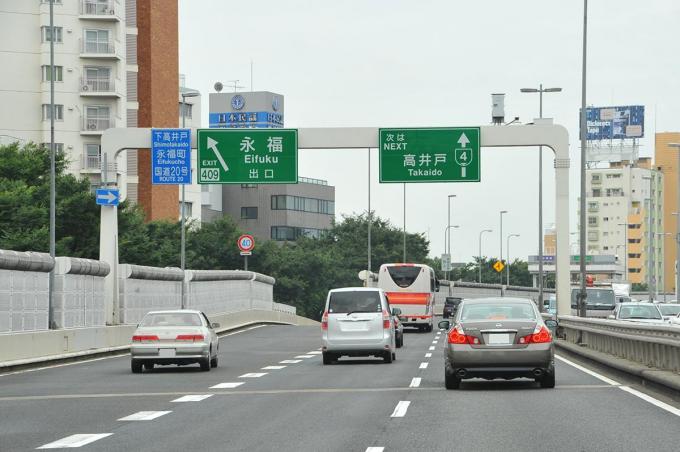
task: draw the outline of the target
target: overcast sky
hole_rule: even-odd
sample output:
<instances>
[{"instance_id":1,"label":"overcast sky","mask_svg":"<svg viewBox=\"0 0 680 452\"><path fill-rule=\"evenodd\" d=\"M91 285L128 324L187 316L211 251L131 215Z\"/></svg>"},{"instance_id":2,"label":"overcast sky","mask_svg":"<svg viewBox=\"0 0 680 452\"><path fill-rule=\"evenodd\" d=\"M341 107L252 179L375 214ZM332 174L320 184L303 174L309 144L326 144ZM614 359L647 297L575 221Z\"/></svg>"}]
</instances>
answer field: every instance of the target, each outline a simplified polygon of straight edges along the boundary
<instances>
[{"instance_id":1,"label":"overcast sky","mask_svg":"<svg viewBox=\"0 0 680 452\"><path fill-rule=\"evenodd\" d=\"M286 128L344 126L408 127L488 125L491 120L491 93L506 93L506 118L529 122L538 115L538 94L520 94L521 87L562 87L564 92L544 94L544 115L569 128L571 161L571 231L576 231L579 159L578 118L581 96L583 2L558 0L487 1L321 0L258 0L254 1L180 0L180 71L186 75L187 85L204 93L203 124L207 128L208 95L215 81L237 80L250 91L250 61L254 65L253 88L284 94ZM676 0L605 0L589 2L587 104L596 106L645 104L645 131L640 155L653 155L654 131L680 131L680 3ZM481 183L407 184L406 229L430 235L432 256L444 252L444 233L447 222L447 194L458 195L452 203L452 224L461 225L452 235L453 261L466 261L477 255L479 231L488 228L495 230L484 238L482 255L499 255L499 210L505 210L502 247L509 232L522 235L511 241L510 256L525 259L538 249L538 151L534 148L482 148ZM300 150L299 175L325 179L336 188L336 215L363 212L367 207L367 150ZM402 227L402 184L378 184L378 150L372 150L372 206L376 214ZM554 180L552 151L544 150L544 225L554 222Z\"/></svg>"}]
</instances>

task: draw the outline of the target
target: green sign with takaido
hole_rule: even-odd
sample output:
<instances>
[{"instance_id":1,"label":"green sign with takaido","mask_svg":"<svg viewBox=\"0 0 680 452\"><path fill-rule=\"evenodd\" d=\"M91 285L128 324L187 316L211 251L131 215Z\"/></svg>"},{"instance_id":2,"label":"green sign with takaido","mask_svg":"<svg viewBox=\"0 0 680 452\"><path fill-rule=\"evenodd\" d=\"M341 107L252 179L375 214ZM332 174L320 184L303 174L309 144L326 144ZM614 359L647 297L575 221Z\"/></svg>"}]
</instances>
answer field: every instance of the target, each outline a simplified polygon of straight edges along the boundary
<instances>
[{"instance_id":1,"label":"green sign with takaido","mask_svg":"<svg viewBox=\"0 0 680 452\"><path fill-rule=\"evenodd\" d=\"M480 127L463 127L461 128L380 128L379 135L380 183L444 182L480 182Z\"/></svg>"},{"instance_id":2,"label":"green sign with takaido","mask_svg":"<svg viewBox=\"0 0 680 452\"><path fill-rule=\"evenodd\" d=\"M199 129L197 133L197 147L198 184L266 184L297 183L298 139L296 129Z\"/></svg>"}]
</instances>

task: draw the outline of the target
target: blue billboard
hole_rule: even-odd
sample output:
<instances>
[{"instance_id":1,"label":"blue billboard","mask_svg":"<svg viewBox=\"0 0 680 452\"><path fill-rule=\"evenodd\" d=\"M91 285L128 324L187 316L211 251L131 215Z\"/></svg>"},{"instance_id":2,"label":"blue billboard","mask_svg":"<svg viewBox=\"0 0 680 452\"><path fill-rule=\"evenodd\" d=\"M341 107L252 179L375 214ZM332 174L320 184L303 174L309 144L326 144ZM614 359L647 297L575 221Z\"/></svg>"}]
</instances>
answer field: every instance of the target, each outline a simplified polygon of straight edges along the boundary
<instances>
[{"instance_id":1,"label":"blue billboard","mask_svg":"<svg viewBox=\"0 0 680 452\"><path fill-rule=\"evenodd\" d=\"M586 109L587 132L586 139L592 141L615 139L625 139L642 138L644 135L644 106L637 105L634 106L592 107Z\"/></svg>"},{"instance_id":2,"label":"blue billboard","mask_svg":"<svg viewBox=\"0 0 680 452\"><path fill-rule=\"evenodd\" d=\"M257 111L255 112L236 112L214 113L209 113L209 128L247 128L251 127L260 128L283 128L283 114L274 112Z\"/></svg>"},{"instance_id":3,"label":"blue billboard","mask_svg":"<svg viewBox=\"0 0 680 452\"><path fill-rule=\"evenodd\" d=\"M152 129L152 156L151 160L152 166L152 184L191 184L191 129Z\"/></svg>"}]
</instances>

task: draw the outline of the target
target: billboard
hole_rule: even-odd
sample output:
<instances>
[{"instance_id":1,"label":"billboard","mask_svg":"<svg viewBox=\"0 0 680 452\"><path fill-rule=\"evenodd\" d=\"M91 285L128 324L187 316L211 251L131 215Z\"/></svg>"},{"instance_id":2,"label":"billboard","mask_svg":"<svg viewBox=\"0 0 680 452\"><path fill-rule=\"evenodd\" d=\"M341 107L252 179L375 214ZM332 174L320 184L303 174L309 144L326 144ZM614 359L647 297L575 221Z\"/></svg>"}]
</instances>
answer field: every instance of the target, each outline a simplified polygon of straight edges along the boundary
<instances>
[{"instance_id":1,"label":"billboard","mask_svg":"<svg viewBox=\"0 0 680 452\"><path fill-rule=\"evenodd\" d=\"M586 139L589 141L642 138L644 135L644 106L637 105L634 106L592 107L586 109L587 132Z\"/></svg>"},{"instance_id":2,"label":"billboard","mask_svg":"<svg viewBox=\"0 0 680 452\"><path fill-rule=\"evenodd\" d=\"M284 124L284 99L282 95L265 91L257 92L213 93L209 94L209 128L282 128Z\"/></svg>"}]
</instances>

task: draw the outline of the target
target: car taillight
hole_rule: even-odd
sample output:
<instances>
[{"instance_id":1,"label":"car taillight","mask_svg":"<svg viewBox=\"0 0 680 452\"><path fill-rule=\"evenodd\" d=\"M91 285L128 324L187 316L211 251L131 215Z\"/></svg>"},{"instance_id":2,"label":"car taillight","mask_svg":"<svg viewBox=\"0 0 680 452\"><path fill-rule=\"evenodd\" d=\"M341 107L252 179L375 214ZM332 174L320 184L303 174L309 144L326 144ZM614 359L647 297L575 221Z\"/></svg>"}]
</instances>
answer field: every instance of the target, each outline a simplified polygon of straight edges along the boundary
<instances>
[{"instance_id":1,"label":"car taillight","mask_svg":"<svg viewBox=\"0 0 680 452\"><path fill-rule=\"evenodd\" d=\"M158 336L154 335L133 335L132 340L133 342L152 341L159 341L159 340Z\"/></svg>"},{"instance_id":2,"label":"car taillight","mask_svg":"<svg viewBox=\"0 0 680 452\"><path fill-rule=\"evenodd\" d=\"M322 330L327 330L328 328L328 313L329 312L325 311L322 316L321 324Z\"/></svg>"},{"instance_id":3,"label":"car taillight","mask_svg":"<svg viewBox=\"0 0 680 452\"><path fill-rule=\"evenodd\" d=\"M541 343L548 343L552 341L552 335L548 329L544 326L537 326L533 333L526 336L520 337L519 342L520 344Z\"/></svg>"},{"instance_id":4,"label":"car taillight","mask_svg":"<svg viewBox=\"0 0 680 452\"><path fill-rule=\"evenodd\" d=\"M391 328L391 318L389 314L386 310L383 310L383 327L384 329L388 329Z\"/></svg>"},{"instance_id":5,"label":"car taillight","mask_svg":"<svg viewBox=\"0 0 680 452\"><path fill-rule=\"evenodd\" d=\"M176 338L177 341L191 341L195 342L199 341L199 342L204 340L204 336L199 334L184 334L182 335L178 335Z\"/></svg>"}]
</instances>

